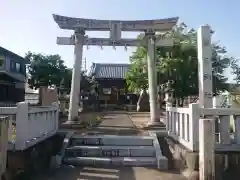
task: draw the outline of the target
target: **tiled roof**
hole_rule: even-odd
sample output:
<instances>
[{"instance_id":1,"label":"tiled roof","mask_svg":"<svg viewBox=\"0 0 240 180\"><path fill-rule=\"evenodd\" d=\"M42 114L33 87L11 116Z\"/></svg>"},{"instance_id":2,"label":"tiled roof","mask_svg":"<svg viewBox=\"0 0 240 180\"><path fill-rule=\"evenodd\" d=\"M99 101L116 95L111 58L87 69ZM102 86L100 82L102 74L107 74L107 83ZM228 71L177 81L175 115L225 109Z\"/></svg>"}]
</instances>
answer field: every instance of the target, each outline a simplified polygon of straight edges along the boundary
<instances>
[{"instance_id":1,"label":"tiled roof","mask_svg":"<svg viewBox=\"0 0 240 180\"><path fill-rule=\"evenodd\" d=\"M96 78L106 78L121 79L125 78L126 74L128 71L130 67L130 64L119 64L101 63L93 63L90 70L89 75L95 75Z\"/></svg>"}]
</instances>

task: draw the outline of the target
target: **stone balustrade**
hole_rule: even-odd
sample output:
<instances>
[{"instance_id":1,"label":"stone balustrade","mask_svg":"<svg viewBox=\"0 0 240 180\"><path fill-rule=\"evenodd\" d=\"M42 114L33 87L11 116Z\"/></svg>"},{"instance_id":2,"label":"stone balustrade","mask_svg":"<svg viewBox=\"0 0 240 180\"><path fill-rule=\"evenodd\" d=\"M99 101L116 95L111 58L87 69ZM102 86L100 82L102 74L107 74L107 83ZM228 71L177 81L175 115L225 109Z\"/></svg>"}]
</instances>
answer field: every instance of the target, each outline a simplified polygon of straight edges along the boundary
<instances>
[{"instance_id":1,"label":"stone balustrade","mask_svg":"<svg viewBox=\"0 0 240 180\"><path fill-rule=\"evenodd\" d=\"M199 122L203 116L215 120L215 134L213 131L212 135L216 134L215 135L216 139L215 150L218 151L238 151L240 148L240 109L226 108L200 108L197 103L189 104L189 107L183 108L169 107L169 105L166 109L166 124L169 135L190 150L195 151L199 151Z\"/></svg>"},{"instance_id":2,"label":"stone balustrade","mask_svg":"<svg viewBox=\"0 0 240 180\"><path fill-rule=\"evenodd\" d=\"M0 115L4 115L9 116L9 126L8 131L9 149L19 150L23 150L40 142L56 133L58 129L58 119L59 121L58 112L58 105L57 103L53 105L49 106L39 106L29 107L27 102L20 102L14 107L0 107Z\"/></svg>"}]
</instances>

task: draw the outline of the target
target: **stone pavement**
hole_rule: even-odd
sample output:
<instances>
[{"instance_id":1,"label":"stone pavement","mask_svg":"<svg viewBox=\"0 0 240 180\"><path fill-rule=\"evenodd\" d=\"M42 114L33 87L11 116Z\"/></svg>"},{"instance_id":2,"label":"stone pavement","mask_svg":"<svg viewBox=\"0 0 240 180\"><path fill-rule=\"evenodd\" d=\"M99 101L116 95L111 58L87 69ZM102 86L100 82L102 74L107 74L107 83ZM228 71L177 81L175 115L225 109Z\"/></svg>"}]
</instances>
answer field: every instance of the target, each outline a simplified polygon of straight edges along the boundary
<instances>
[{"instance_id":1,"label":"stone pavement","mask_svg":"<svg viewBox=\"0 0 240 180\"><path fill-rule=\"evenodd\" d=\"M140 134L141 131L137 128L136 127L128 114L123 112L119 113L116 113L112 112L105 115L104 116L102 121L97 127L89 128L91 129L86 129L76 130L76 133L81 134L102 134L121 135L135 135Z\"/></svg>"},{"instance_id":2,"label":"stone pavement","mask_svg":"<svg viewBox=\"0 0 240 180\"><path fill-rule=\"evenodd\" d=\"M120 128L134 128L134 125L130 118L128 114L122 113L114 114L115 113L111 114L107 114L106 116L104 116L102 123L97 127L107 127L111 128L109 127Z\"/></svg>"},{"instance_id":3,"label":"stone pavement","mask_svg":"<svg viewBox=\"0 0 240 180\"><path fill-rule=\"evenodd\" d=\"M118 168L108 167L104 168L84 167L83 168L79 167L63 167L61 168L54 171L56 172L49 172L41 177L36 178L35 180L148 180L146 179L153 180L186 180L186 178L180 175L176 172L171 171L165 172L161 172L155 169L140 167L122 167Z\"/></svg>"},{"instance_id":4,"label":"stone pavement","mask_svg":"<svg viewBox=\"0 0 240 180\"><path fill-rule=\"evenodd\" d=\"M144 124L147 124L149 121L150 117L150 113L148 112L144 112L140 113L136 112L130 112L132 113L128 113L133 123L136 127L140 127ZM164 115L160 115L160 111L158 114L159 114L159 118L160 122L164 123Z\"/></svg>"}]
</instances>

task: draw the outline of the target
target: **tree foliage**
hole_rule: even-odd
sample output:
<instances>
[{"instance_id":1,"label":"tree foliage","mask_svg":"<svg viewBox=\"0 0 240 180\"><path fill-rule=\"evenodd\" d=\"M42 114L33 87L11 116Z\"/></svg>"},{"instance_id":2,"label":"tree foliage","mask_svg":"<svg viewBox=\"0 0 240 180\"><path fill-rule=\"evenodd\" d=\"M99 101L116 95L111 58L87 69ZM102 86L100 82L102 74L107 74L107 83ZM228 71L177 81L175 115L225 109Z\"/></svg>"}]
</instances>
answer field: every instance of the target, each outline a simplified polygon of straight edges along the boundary
<instances>
[{"instance_id":1,"label":"tree foliage","mask_svg":"<svg viewBox=\"0 0 240 180\"><path fill-rule=\"evenodd\" d=\"M169 34L174 40L174 47L156 47L156 60L158 83L160 85L165 83L169 80L174 80L173 87L175 96L180 98L185 97L191 95L198 95L198 69L197 46L197 32L193 29L188 30L188 27L183 23L172 30ZM237 64L238 61L234 58L227 55L226 48L222 46L218 43L212 42L212 60L213 82L213 92L217 93L228 88L226 82L228 79L224 76L224 72L230 65L234 71L234 75L236 75L236 78L239 77L240 71ZM127 75L126 79L129 87L129 89L144 89L148 88L147 68L147 59L146 61L147 52L146 47L138 47L130 58L131 68ZM240 77L239 80L240 83Z\"/></svg>"},{"instance_id":2,"label":"tree foliage","mask_svg":"<svg viewBox=\"0 0 240 180\"><path fill-rule=\"evenodd\" d=\"M44 55L39 53L35 54L35 53L28 52L25 57L27 59L30 61L30 65L28 67L28 71L29 77L28 82L31 88L35 88L36 89L40 87L41 86L46 86L59 85L62 79L62 77L65 77L67 72L67 68L64 64L64 62L59 55Z\"/></svg>"},{"instance_id":3,"label":"tree foliage","mask_svg":"<svg viewBox=\"0 0 240 180\"><path fill-rule=\"evenodd\" d=\"M139 47L135 53L130 58L130 60L132 65L130 70L127 74L126 80L129 87L129 90L132 91L144 89L144 90L148 88L148 83L147 66L147 62L145 57L147 53L146 49L143 47Z\"/></svg>"},{"instance_id":4,"label":"tree foliage","mask_svg":"<svg viewBox=\"0 0 240 180\"><path fill-rule=\"evenodd\" d=\"M28 52L25 57L27 59L30 61L30 65L28 67L28 83L30 87L36 89L40 87L41 86L47 86L47 87L51 86L62 87L69 90L70 93L72 74L72 69L67 68L64 64L64 62L59 55L45 55L38 53L36 53ZM85 72L81 72L81 84L80 86L82 91L89 91L89 90L95 83L95 82L92 78L87 76Z\"/></svg>"}]
</instances>

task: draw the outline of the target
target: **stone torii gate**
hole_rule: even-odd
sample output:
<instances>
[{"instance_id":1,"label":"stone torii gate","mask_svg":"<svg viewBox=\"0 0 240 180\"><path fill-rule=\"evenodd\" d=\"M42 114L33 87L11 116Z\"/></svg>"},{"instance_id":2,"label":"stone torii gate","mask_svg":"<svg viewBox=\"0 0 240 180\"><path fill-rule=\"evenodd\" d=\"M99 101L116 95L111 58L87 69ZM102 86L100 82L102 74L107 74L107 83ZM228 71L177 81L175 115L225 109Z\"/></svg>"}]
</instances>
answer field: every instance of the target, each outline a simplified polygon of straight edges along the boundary
<instances>
[{"instance_id":1,"label":"stone torii gate","mask_svg":"<svg viewBox=\"0 0 240 180\"><path fill-rule=\"evenodd\" d=\"M72 78L69 112L68 120L70 121L78 115L78 110L80 87L80 75L82 60L83 46L100 46L102 49L102 46L111 46L115 49L116 46L123 46L127 49L128 46L132 46L147 45L148 53L148 70L149 92L150 111L151 117L148 125L154 125L160 122L159 118L157 115L157 82L156 75L155 52L155 46L173 46L173 40L163 35L157 35L154 33L161 32L166 32L172 29L174 25L176 25L178 18L177 17L165 19L151 20L122 21L118 20L104 20L90 19L76 18L57 15L54 14L53 17L55 21L61 29L66 29L74 31L74 35L70 37L57 37L57 44L62 45L74 45L74 64ZM91 38L85 35L85 31L110 31L110 38ZM143 40L134 39L130 39L122 38L122 31L141 32L145 32Z\"/></svg>"}]
</instances>

